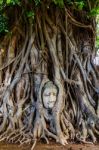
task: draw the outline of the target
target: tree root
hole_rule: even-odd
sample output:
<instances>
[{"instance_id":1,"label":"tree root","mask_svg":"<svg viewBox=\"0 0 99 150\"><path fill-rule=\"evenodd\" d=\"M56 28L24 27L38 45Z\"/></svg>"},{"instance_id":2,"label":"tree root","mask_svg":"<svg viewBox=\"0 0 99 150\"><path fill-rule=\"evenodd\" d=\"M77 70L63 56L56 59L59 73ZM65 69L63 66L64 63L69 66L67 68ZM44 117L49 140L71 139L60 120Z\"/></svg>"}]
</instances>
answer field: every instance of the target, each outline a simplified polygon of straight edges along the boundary
<instances>
[{"instance_id":1,"label":"tree root","mask_svg":"<svg viewBox=\"0 0 99 150\"><path fill-rule=\"evenodd\" d=\"M0 70L0 90L0 141L6 141L10 143L19 143L21 147L25 143L33 144L31 150L33 150L36 144L38 139L44 139L48 145L50 138L63 145L68 144L68 141L78 141L82 143L89 144L96 143L99 135L99 90L99 76L97 71L92 63L91 56L91 49L92 45L88 46L89 42L89 38L93 34L87 35L85 28L86 26L79 25L84 28L84 34L74 36L75 31L72 29L75 29L73 25L68 21L74 21L68 13L64 15L59 9L55 9L55 15L52 16L53 10L47 9L42 5L41 10L37 9L37 13L35 16L35 24L33 27L29 18L26 24L22 22L23 30L20 25L20 31L25 32L25 39L19 34L17 39L16 32L12 34L11 40L5 43L5 53L0 56L1 61L0 64L1 69ZM44 104L44 90L47 88L48 85L52 91L52 96L54 96L54 100L56 100L52 108L46 108ZM54 88L47 84L51 81L56 88L57 94L54 93ZM51 94L46 93L45 97L50 97ZM52 100L51 96L48 103ZM66 24L64 24L64 19L66 20ZM28 8L32 9L32 5ZM6 64L2 68L2 64ZM84 42L84 37L86 34L85 40ZM87 45L85 44L87 40Z\"/></svg>"}]
</instances>

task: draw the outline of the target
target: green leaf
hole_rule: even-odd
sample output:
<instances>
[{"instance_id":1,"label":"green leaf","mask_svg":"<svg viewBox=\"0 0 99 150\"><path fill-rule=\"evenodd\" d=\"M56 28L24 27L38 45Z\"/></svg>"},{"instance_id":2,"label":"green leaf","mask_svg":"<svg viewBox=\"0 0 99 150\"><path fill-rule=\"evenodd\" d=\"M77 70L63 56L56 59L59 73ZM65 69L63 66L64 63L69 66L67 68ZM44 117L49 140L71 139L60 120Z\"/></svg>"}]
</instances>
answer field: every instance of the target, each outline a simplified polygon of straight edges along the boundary
<instances>
[{"instance_id":1,"label":"green leaf","mask_svg":"<svg viewBox=\"0 0 99 150\"><path fill-rule=\"evenodd\" d=\"M0 0L0 5L4 4L3 3L3 0Z\"/></svg>"},{"instance_id":2,"label":"green leaf","mask_svg":"<svg viewBox=\"0 0 99 150\"><path fill-rule=\"evenodd\" d=\"M9 4L11 3L11 0L7 0L6 3Z\"/></svg>"},{"instance_id":3,"label":"green leaf","mask_svg":"<svg viewBox=\"0 0 99 150\"><path fill-rule=\"evenodd\" d=\"M38 6L40 4L41 0L34 0L36 6Z\"/></svg>"},{"instance_id":4,"label":"green leaf","mask_svg":"<svg viewBox=\"0 0 99 150\"><path fill-rule=\"evenodd\" d=\"M54 4L60 7L61 8L65 7L64 6L64 1L62 0L53 0Z\"/></svg>"},{"instance_id":5,"label":"green leaf","mask_svg":"<svg viewBox=\"0 0 99 150\"><path fill-rule=\"evenodd\" d=\"M82 10L84 6L85 5L83 1L78 1L74 2L77 8L77 9Z\"/></svg>"},{"instance_id":6,"label":"green leaf","mask_svg":"<svg viewBox=\"0 0 99 150\"><path fill-rule=\"evenodd\" d=\"M95 7L97 8L94 8L90 11L89 16L94 16L99 15L99 7Z\"/></svg>"},{"instance_id":7,"label":"green leaf","mask_svg":"<svg viewBox=\"0 0 99 150\"><path fill-rule=\"evenodd\" d=\"M35 16L34 11L27 11L26 14L28 18L30 18L34 19L34 14Z\"/></svg>"},{"instance_id":8,"label":"green leaf","mask_svg":"<svg viewBox=\"0 0 99 150\"><path fill-rule=\"evenodd\" d=\"M0 17L0 33L3 33L7 32L8 28L8 25L7 18L1 14Z\"/></svg>"},{"instance_id":9,"label":"green leaf","mask_svg":"<svg viewBox=\"0 0 99 150\"><path fill-rule=\"evenodd\" d=\"M6 29L4 31L7 33L10 31Z\"/></svg>"},{"instance_id":10,"label":"green leaf","mask_svg":"<svg viewBox=\"0 0 99 150\"><path fill-rule=\"evenodd\" d=\"M6 0L6 2L9 6L9 4L14 5L20 5L20 0Z\"/></svg>"}]
</instances>

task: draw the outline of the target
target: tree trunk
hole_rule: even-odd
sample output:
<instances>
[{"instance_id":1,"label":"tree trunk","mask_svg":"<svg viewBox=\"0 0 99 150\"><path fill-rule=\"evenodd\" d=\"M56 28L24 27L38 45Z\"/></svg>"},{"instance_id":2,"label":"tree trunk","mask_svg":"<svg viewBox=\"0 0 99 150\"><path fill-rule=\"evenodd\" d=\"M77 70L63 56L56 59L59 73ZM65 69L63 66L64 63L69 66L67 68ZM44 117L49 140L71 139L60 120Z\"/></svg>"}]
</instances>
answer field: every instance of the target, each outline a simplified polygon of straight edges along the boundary
<instances>
[{"instance_id":1,"label":"tree trunk","mask_svg":"<svg viewBox=\"0 0 99 150\"><path fill-rule=\"evenodd\" d=\"M17 26L12 30L12 34L11 39L8 38L7 44L2 44L2 50L5 50L5 52L0 54L0 98L0 141L5 140L13 143L17 142L21 144L33 142L35 143L37 139L45 139L48 144L49 137L54 139L58 142L64 145L68 143L69 140L73 141L77 141L85 143L93 143L97 142L97 138L99 135L98 131L99 127L99 74L93 62L92 58L94 51L94 29L91 20L84 20L80 22L75 19L80 16L75 15L74 19L72 15L73 11L70 13L69 9L64 8L63 10L57 8L52 5L49 9L45 7L41 7L36 9L35 18L35 23L33 26L31 21L28 18L26 23L22 15ZM23 28L22 26L22 22L25 22ZM5 42L5 37L4 40L2 43ZM44 97L46 100L44 103ZM53 105L51 108L50 104Z\"/></svg>"}]
</instances>

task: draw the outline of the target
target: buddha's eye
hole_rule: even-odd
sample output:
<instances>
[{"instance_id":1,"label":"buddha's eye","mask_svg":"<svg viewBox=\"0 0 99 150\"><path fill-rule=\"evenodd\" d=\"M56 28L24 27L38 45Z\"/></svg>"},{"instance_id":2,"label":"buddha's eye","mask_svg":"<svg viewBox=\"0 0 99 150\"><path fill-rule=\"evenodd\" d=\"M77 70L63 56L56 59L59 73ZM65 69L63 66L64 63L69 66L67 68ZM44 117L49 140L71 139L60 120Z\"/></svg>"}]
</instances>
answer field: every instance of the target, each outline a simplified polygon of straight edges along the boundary
<instances>
[{"instance_id":1,"label":"buddha's eye","mask_svg":"<svg viewBox=\"0 0 99 150\"><path fill-rule=\"evenodd\" d=\"M53 93L53 96L56 96L56 93Z\"/></svg>"},{"instance_id":2,"label":"buddha's eye","mask_svg":"<svg viewBox=\"0 0 99 150\"><path fill-rule=\"evenodd\" d=\"M43 95L45 96L50 96L50 93L46 94Z\"/></svg>"}]
</instances>

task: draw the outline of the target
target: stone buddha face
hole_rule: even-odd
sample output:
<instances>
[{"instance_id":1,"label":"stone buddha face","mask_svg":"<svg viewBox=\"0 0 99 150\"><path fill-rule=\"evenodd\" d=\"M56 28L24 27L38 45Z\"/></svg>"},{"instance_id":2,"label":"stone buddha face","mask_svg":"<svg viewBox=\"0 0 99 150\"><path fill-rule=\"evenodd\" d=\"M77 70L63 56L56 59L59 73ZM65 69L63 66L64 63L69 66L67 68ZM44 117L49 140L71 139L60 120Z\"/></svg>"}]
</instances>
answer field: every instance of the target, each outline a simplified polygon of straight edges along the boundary
<instances>
[{"instance_id":1,"label":"stone buddha face","mask_svg":"<svg viewBox=\"0 0 99 150\"><path fill-rule=\"evenodd\" d=\"M43 104L46 109L52 109L54 106L57 99L57 94L58 92L57 87L53 84L54 83L50 81L46 83L44 87L42 96Z\"/></svg>"}]
</instances>

